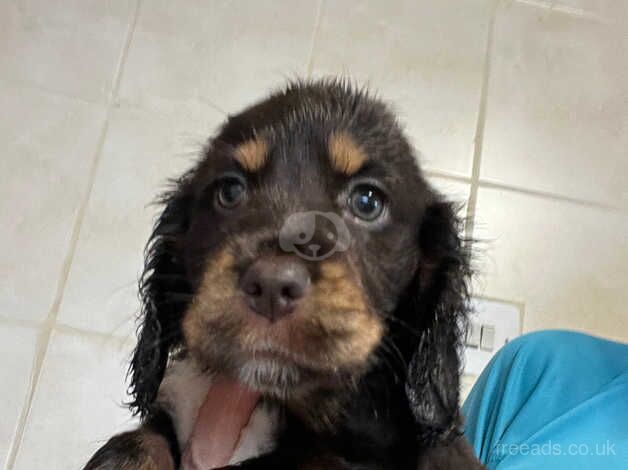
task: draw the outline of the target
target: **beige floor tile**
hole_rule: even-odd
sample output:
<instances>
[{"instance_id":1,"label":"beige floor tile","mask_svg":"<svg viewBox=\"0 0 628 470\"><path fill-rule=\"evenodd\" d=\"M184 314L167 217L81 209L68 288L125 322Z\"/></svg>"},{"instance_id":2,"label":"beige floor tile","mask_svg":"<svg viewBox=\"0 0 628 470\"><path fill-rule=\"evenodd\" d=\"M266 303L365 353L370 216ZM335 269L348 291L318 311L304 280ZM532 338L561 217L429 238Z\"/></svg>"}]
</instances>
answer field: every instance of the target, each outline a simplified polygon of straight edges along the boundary
<instances>
[{"instance_id":1,"label":"beige floor tile","mask_svg":"<svg viewBox=\"0 0 628 470\"><path fill-rule=\"evenodd\" d=\"M0 309L3 315L25 320L39 321L46 316L53 301L79 207L86 193L89 170L95 156L99 137L104 123L104 110L98 106L24 89L5 85L0 82L0 140L3 146L3 156L0 160L0 219L3 229L0 233L0 277L4 280L0 284Z\"/></svg>"},{"instance_id":2,"label":"beige floor tile","mask_svg":"<svg viewBox=\"0 0 628 470\"><path fill-rule=\"evenodd\" d=\"M283 84L290 76L305 75L316 15L317 2L308 0L286 1L208 2L186 0L185 7L166 1L155 2L142 8L121 84L121 102L150 108L164 106L163 101L208 101L230 114L267 94L269 90Z\"/></svg>"},{"instance_id":3,"label":"beige floor tile","mask_svg":"<svg viewBox=\"0 0 628 470\"><path fill-rule=\"evenodd\" d=\"M326 2L314 51L313 66L315 75L337 74L342 73L367 82L398 109L411 137L423 155L422 159L429 169L443 170L467 176L471 172L473 145L480 98L484 61L492 1L478 0L460 2L456 0L416 1L397 1L394 6L386 2Z\"/></svg>"},{"instance_id":4,"label":"beige floor tile","mask_svg":"<svg viewBox=\"0 0 628 470\"><path fill-rule=\"evenodd\" d=\"M126 34L134 11L134 2L130 0L117 0L106 2L72 0L68 2L35 0L19 0L14 2L4 2L0 9L0 78L27 83L41 88L90 101L102 102L108 98L125 41Z\"/></svg>"},{"instance_id":5,"label":"beige floor tile","mask_svg":"<svg viewBox=\"0 0 628 470\"><path fill-rule=\"evenodd\" d=\"M36 346L37 332L33 329L0 324L0 383L2 383L2 399L0 399L0 444L0 467L5 468L6 462L15 433L19 418L23 408L31 377L31 372Z\"/></svg>"},{"instance_id":6,"label":"beige floor tile","mask_svg":"<svg viewBox=\"0 0 628 470\"><path fill-rule=\"evenodd\" d=\"M478 244L478 259L485 274L475 290L477 294L512 300L525 304L524 331L552 328L574 329L628 342L628 247L628 215L494 189L481 189L479 193L474 236L481 240Z\"/></svg>"},{"instance_id":7,"label":"beige floor tile","mask_svg":"<svg viewBox=\"0 0 628 470\"><path fill-rule=\"evenodd\" d=\"M179 176L197 156L204 142L224 118L212 109L180 108L177 114L160 114L128 109L117 109L112 117L91 196L59 313L59 321L78 328L125 336L133 333L135 316L140 308L137 298L137 280L142 268L143 248L148 238L154 217L159 209L149 204L166 188L166 178Z\"/></svg>"},{"instance_id":8,"label":"beige floor tile","mask_svg":"<svg viewBox=\"0 0 628 470\"><path fill-rule=\"evenodd\" d=\"M626 184L628 136L628 37L625 24L620 22L602 22L518 3L507 3L498 11L490 77L481 176L487 179L511 185L619 206L628 207L628 188Z\"/></svg>"},{"instance_id":9,"label":"beige floor tile","mask_svg":"<svg viewBox=\"0 0 628 470\"><path fill-rule=\"evenodd\" d=\"M124 379L130 350L118 340L95 337L85 337L72 334L54 333L50 343L15 465L15 470L79 469L94 451L115 433L128 429L134 424L131 414L122 404L126 400Z\"/></svg>"}]
</instances>

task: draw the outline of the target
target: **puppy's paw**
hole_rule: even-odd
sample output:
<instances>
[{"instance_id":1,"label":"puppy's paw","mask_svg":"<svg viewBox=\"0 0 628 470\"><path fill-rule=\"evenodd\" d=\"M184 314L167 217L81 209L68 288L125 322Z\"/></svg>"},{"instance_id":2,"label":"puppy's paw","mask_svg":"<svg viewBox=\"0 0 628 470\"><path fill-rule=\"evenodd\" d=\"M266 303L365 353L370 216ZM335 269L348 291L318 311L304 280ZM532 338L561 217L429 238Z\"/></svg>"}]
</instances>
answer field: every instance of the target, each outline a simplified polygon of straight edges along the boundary
<instances>
[{"instance_id":1,"label":"puppy's paw","mask_svg":"<svg viewBox=\"0 0 628 470\"><path fill-rule=\"evenodd\" d=\"M170 451L167 440L159 434L143 430L140 430L121 434L113 437L102 447L94 455L82 470L175 470L175 463Z\"/></svg>"}]
</instances>

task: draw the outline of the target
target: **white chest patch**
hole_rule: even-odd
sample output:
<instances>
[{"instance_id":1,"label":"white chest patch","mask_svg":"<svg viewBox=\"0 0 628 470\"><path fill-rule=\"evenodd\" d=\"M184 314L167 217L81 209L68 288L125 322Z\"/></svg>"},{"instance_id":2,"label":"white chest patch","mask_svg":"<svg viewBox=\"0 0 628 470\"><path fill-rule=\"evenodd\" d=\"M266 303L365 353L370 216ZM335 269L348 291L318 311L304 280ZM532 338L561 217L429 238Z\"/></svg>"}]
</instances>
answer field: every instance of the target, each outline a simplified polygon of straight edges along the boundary
<instances>
[{"instance_id":1,"label":"white chest patch","mask_svg":"<svg viewBox=\"0 0 628 470\"><path fill-rule=\"evenodd\" d=\"M173 421L180 449L185 449L195 424L198 412L204 401L212 381L212 377L200 372L192 360L186 360L172 362L168 367L158 393L157 401L170 416ZM234 464L263 454L273 450L279 426L279 410L263 404L258 404L245 428L242 430L237 447L229 463Z\"/></svg>"}]
</instances>

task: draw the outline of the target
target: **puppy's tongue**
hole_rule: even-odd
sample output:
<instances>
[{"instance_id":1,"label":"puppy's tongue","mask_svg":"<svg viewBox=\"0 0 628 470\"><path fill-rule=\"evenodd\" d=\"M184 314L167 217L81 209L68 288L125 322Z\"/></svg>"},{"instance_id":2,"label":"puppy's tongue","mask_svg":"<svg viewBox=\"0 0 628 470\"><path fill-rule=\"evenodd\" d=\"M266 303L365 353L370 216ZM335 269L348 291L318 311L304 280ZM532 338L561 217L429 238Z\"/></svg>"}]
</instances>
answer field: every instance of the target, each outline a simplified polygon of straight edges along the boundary
<instances>
[{"instance_id":1,"label":"puppy's tongue","mask_svg":"<svg viewBox=\"0 0 628 470\"><path fill-rule=\"evenodd\" d=\"M242 429L246 426L254 410L259 399L259 393L252 391L236 381L219 375L212 383L205 400L199 411L196 423L182 458L183 468L187 470L207 469L225 466L229 463L238 443Z\"/></svg>"}]
</instances>

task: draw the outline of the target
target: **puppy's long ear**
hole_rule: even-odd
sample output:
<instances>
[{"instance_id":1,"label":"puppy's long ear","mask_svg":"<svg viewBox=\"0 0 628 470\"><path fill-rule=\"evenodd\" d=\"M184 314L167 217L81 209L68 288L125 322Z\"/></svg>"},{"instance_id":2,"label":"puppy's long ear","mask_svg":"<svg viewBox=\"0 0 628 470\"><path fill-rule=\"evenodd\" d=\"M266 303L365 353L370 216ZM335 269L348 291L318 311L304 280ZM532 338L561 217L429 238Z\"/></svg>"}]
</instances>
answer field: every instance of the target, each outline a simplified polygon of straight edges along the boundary
<instances>
[{"instance_id":1,"label":"puppy's long ear","mask_svg":"<svg viewBox=\"0 0 628 470\"><path fill-rule=\"evenodd\" d=\"M469 292L468 287L471 275L469 249L460 236L462 226L454 206L435 197L428 206L419 233L420 262L410 294L410 312L420 333L418 345L409 364L406 386L407 397L419 427L419 439L428 445L441 441L446 441L458 433L459 419L459 393L460 355L469 306L468 302Z\"/></svg>"},{"instance_id":2,"label":"puppy's long ear","mask_svg":"<svg viewBox=\"0 0 628 470\"><path fill-rule=\"evenodd\" d=\"M156 222L145 250L145 264L139 287L142 309L138 331L138 342L131 361L129 372L131 377L130 392L133 398L130 405L135 413L144 416L148 413L155 398L164 373L170 351L181 342L180 319L191 296L191 289L185 277L183 261L178 249L180 239L187 229L188 224L189 200L182 180L175 183L175 189L163 196L160 201L164 206L164 210Z\"/></svg>"}]
</instances>

